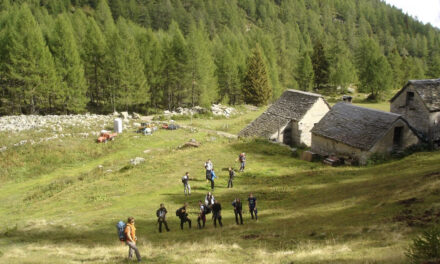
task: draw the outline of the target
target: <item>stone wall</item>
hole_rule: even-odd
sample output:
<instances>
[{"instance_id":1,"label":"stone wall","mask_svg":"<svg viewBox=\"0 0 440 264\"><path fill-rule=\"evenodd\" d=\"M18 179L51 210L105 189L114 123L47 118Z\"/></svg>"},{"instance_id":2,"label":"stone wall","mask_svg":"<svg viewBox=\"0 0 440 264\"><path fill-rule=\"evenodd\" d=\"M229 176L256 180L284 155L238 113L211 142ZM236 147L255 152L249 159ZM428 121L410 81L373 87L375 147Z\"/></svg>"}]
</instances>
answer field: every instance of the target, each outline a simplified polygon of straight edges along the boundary
<instances>
[{"instance_id":1,"label":"stone wall","mask_svg":"<svg viewBox=\"0 0 440 264\"><path fill-rule=\"evenodd\" d=\"M393 151L394 143L394 129L397 127L403 127L402 144L399 149L402 150L414 145L418 144L420 140L419 139L403 120L399 119L393 125L389 130L373 147L369 152L376 153L385 153L383 154L389 153Z\"/></svg>"},{"instance_id":2,"label":"stone wall","mask_svg":"<svg viewBox=\"0 0 440 264\"><path fill-rule=\"evenodd\" d=\"M424 104L422 99L419 95L410 84L391 104L390 111L401 115L409 122L409 124L422 133L427 137L429 129L430 123L430 115L428 110ZM406 102L407 92L414 92L414 98L412 102L408 106Z\"/></svg>"},{"instance_id":3,"label":"stone wall","mask_svg":"<svg viewBox=\"0 0 440 264\"><path fill-rule=\"evenodd\" d=\"M361 149L355 148L337 141L314 134L312 134L312 144L311 148L312 152L314 152L324 156L330 155L347 156L353 157L358 159L361 164L365 164L371 154L367 151L362 151Z\"/></svg>"},{"instance_id":4,"label":"stone wall","mask_svg":"<svg viewBox=\"0 0 440 264\"><path fill-rule=\"evenodd\" d=\"M298 124L298 130L297 132L299 136L299 141L295 143L298 145L305 145L310 147L312 143L312 138L311 131L315 124L319 122L325 115L330 109L327 103L320 97L315 103L303 117Z\"/></svg>"}]
</instances>

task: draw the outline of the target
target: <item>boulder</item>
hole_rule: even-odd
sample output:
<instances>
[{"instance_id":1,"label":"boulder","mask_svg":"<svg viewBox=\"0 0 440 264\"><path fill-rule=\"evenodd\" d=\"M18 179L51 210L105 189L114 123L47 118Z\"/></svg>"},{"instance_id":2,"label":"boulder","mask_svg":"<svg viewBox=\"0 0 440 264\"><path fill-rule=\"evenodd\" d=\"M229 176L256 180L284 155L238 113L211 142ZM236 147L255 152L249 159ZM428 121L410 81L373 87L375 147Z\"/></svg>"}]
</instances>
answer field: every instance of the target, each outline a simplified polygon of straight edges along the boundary
<instances>
[{"instance_id":1,"label":"boulder","mask_svg":"<svg viewBox=\"0 0 440 264\"><path fill-rule=\"evenodd\" d=\"M124 120L128 120L130 116L129 116L128 112L124 111L126 112L121 112L120 115L120 117L124 119Z\"/></svg>"},{"instance_id":2,"label":"boulder","mask_svg":"<svg viewBox=\"0 0 440 264\"><path fill-rule=\"evenodd\" d=\"M145 160L145 159L141 157L137 157L135 158L130 160L130 163L134 166L138 165L146 161Z\"/></svg>"},{"instance_id":3,"label":"boulder","mask_svg":"<svg viewBox=\"0 0 440 264\"><path fill-rule=\"evenodd\" d=\"M133 112L133 116L132 114L133 118L134 119L141 119L141 115L137 113Z\"/></svg>"}]
</instances>

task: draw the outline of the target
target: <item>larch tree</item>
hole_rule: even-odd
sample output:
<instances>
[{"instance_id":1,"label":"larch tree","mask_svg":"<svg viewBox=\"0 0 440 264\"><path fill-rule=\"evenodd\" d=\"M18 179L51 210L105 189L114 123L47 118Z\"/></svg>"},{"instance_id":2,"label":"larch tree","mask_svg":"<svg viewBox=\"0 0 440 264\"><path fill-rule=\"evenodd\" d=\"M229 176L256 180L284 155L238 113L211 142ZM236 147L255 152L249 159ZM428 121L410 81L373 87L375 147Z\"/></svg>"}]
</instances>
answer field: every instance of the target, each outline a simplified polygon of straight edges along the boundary
<instances>
[{"instance_id":1,"label":"larch tree","mask_svg":"<svg viewBox=\"0 0 440 264\"><path fill-rule=\"evenodd\" d=\"M49 41L49 46L53 56L56 68L61 84L60 92L57 95L59 106L63 112L79 112L84 109L87 101L86 94L87 89L84 74L84 68L81 61L71 23L67 15L63 14L58 16L55 22L55 25Z\"/></svg>"},{"instance_id":2,"label":"larch tree","mask_svg":"<svg viewBox=\"0 0 440 264\"><path fill-rule=\"evenodd\" d=\"M260 46L257 44L255 48L252 50L251 54L248 59L247 64L247 71L244 78L243 82L242 91L244 99L246 103L259 106L264 105L268 103L272 96L272 88L270 85L268 78L267 68L264 61L262 52Z\"/></svg>"}]
</instances>

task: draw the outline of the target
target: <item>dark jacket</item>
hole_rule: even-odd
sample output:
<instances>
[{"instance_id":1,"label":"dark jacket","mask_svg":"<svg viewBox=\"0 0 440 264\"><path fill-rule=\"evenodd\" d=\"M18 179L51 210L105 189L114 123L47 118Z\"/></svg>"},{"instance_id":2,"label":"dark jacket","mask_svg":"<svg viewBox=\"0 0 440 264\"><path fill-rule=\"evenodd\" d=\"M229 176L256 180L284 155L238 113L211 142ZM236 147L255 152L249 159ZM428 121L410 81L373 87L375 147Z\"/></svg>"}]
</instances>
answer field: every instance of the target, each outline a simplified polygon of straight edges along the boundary
<instances>
[{"instance_id":1,"label":"dark jacket","mask_svg":"<svg viewBox=\"0 0 440 264\"><path fill-rule=\"evenodd\" d=\"M221 210L222 210L221 205L220 203L214 203L212 206L212 210L214 215L219 215Z\"/></svg>"},{"instance_id":2,"label":"dark jacket","mask_svg":"<svg viewBox=\"0 0 440 264\"><path fill-rule=\"evenodd\" d=\"M179 208L179 213L180 211L179 217L183 219L187 218L188 215L186 211L185 207L181 207L183 208Z\"/></svg>"},{"instance_id":3,"label":"dark jacket","mask_svg":"<svg viewBox=\"0 0 440 264\"><path fill-rule=\"evenodd\" d=\"M165 217L167 213L167 212L166 208L159 208L156 212L157 217L160 218L165 219Z\"/></svg>"},{"instance_id":4,"label":"dark jacket","mask_svg":"<svg viewBox=\"0 0 440 264\"><path fill-rule=\"evenodd\" d=\"M242 205L241 201L239 202L235 201L232 203L232 207L233 206L235 211L239 212L242 211Z\"/></svg>"},{"instance_id":5,"label":"dark jacket","mask_svg":"<svg viewBox=\"0 0 440 264\"><path fill-rule=\"evenodd\" d=\"M234 170L230 170L232 171L229 171L229 175L230 179L233 179L235 177L235 173Z\"/></svg>"}]
</instances>

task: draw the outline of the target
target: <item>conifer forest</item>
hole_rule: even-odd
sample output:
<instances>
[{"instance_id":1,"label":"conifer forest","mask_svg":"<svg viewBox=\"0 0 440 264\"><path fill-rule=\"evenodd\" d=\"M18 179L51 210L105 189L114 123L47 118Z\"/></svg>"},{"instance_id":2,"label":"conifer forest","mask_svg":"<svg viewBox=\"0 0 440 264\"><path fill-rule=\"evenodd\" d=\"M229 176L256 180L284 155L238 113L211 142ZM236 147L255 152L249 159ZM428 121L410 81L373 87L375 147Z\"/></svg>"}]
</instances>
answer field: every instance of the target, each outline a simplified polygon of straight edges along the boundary
<instances>
[{"instance_id":1,"label":"conifer forest","mask_svg":"<svg viewBox=\"0 0 440 264\"><path fill-rule=\"evenodd\" d=\"M0 114L68 114L89 112L102 113L125 110L147 113L184 106L207 106L215 102L233 105L245 103L264 105L273 101L286 89L297 89L328 94L345 91L349 87L356 87L359 91L369 94L372 100L379 100L386 91L401 88L409 79L440 78L440 30L420 22L379 0L115 0L0 0Z\"/></svg>"}]
</instances>

